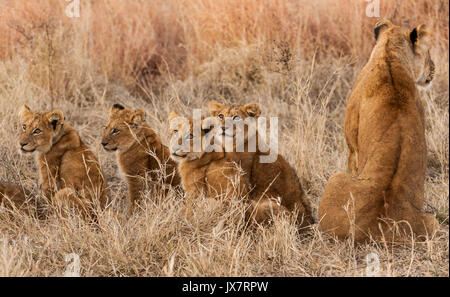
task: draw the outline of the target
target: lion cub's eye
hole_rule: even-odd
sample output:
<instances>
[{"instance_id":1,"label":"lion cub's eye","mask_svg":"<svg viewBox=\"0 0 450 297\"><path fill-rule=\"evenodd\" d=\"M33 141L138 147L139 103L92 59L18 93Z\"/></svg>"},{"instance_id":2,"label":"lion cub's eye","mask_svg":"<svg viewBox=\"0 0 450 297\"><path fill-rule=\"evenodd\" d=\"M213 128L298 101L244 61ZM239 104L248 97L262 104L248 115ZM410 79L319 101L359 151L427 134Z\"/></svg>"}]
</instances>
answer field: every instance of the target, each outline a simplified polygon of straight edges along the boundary
<instances>
[{"instance_id":1,"label":"lion cub's eye","mask_svg":"<svg viewBox=\"0 0 450 297\"><path fill-rule=\"evenodd\" d=\"M25 131L26 129L26 125L22 125L22 130Z\"/></svg>"},{"instance_id":2,"label":"lion cub's eye","mask_svg":"<svg viewBox=\"0 0 450 297\"><path fill-rule=\"evenodd\" d=\"M221 120L222 118L223 120L224 116L223 114L219 114L218 116Z\"/></svg>"},{"instance_id":3,"label":"lion cub's eye","mask_svg":"<svg viewBox=\"0 0 450 297\"><path fill-rule=\"evenodd\" d=\"M242 119L238 116L234 116L233 119L234 121L238 121Z\"/></svg>"},{"instance_id":4,"label":"lion cub's eye","mask_svg":"<svg viewBox=\"0 0 450 297\"><path fill-rule=\"evenodd\" d=\"M32 133L33 135L37 135L41 133L41 130L37 128L35 129L34 129Z\"/></svg>"},{"instance_id":5,"label":"lion cub's eye","mask_svg":"<svg viewBox=\"0 0 450 297\"><path fill-rule=\"evenodd\" d=\"M176 136L177 134L178 136L178 130L174 130L173 129L172 134Z\"/></svg>"},{"instance_id":6,"label":"lion cub's eye","mask_svg":"<svg viewBox=\"0 0 450 297\"><path fill-rule=\"evenodd\" d=\"M119 133L121 131L115 128L113 130L112 128L111 135L115 135Z\"/></svg>"},{"instance_id":7,"label":"lion cub's eye","mask_svg":"<svg viewBox=\"0 0 450 297\"><path fill-rule=\"evenodd\" d=\"M186 137L186 139L193 139L194 135L193 137L193 134L188 134Z\"/></svg>"}]
</instances>

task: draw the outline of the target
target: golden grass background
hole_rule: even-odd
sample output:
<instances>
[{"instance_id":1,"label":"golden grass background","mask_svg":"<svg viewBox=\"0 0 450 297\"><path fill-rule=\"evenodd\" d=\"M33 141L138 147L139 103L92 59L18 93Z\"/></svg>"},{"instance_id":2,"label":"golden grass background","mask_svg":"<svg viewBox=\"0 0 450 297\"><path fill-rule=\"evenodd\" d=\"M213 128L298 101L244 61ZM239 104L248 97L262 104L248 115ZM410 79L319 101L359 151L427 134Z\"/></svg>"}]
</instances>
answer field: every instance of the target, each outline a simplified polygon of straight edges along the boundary
<instances>
[{"instance_id":1,"label":"golden grass background","mask_svg":"<svg viewBox=\"0 0 450 297\"><path fill-rule=\"evenodd\" d=\"M72 252L80 255L82 276L296 276L365 275L365 256L371 252L379 253L382 276L448 276L449 251L448 244L449 71L449 3L443 0L414 0L393 1L381 0L381 16L410 29L424 22L434 29L433 56L437 66L436 82L428 92L421 92L427 119L428 169L426 183L426 211L434 213L441 223L441 232L427 242L413 242L409 246L393 248L374 243L353 247L350 242L339 242L322 234L316 226L301 236L287 218L281 218L269 227L246 228L240 216L243 207L238 203L210 205L200 196L194 217L185 218L181 215L182 195L173 191L166 197L149 191L143 209L129 219L125 218L126 184L120 177L114 155L104 152L99 143L110 105L119 102L133 108L144 108L148 114L148 122L167 144L167 118L169 107L188 115L193 108L205 108L209 100L243 103L253 101L262 105L263 115L280 117L280 151L296 169L305 190L316 208L328 178L334 173L346 169L346 148L343 130L346 100L358 73L366 61L374 44L373 26L378 19L365 16L368 3L362 0L193 0L115 1L111 0L81 1L81 18L70 18L65 15L67 1L0 0L0 179L21 184L38 195L38 172L33 158L20 155L17 151L17 110L23 103L34 109L59 108L99 158L110 188L111 206L99 214L99 226L91 226L75 214L67 218L55 215L44 221L0 208L0 276L63 275L66 268L65 255Z\"/></svg>"}]
</instances>

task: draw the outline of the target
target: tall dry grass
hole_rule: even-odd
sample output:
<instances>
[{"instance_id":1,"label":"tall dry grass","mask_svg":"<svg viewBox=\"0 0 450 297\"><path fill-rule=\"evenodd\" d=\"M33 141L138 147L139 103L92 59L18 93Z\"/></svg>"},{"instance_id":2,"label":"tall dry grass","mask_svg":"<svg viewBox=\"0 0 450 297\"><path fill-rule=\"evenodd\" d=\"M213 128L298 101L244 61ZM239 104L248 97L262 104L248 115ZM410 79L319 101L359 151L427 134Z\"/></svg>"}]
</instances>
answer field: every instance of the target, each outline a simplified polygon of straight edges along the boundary
<instances>
[{"instance_id":1,"label":"tall dry grass","mask_svg":"<svg viewBox=\"0 0 450 297\"><path fill-rule=\"evenodd\" d=\"M426 184L426 210L436 215L443 228L435 238L425 242L412 242L410 246L393 248L374 243L353 247L351 241L339 242L321 233L316 225L301 236L287 218L279 218L273 226L249 228L241 219L242 209L239 203L210 205L200 196L193 217L186 218L181 215L183 206L181 193L172 190L164 199L161 193L148 192L142 210L129 219L125 218L126 184L120 177L114 156L103 151L99 143L109 107L116 102L148 111L148 122L167 144L167 118L169 107L188 115L192 108L204 108L210 99L241 103L255 101L262 105L264 115L278 116L280 123L280 151L297 170L304 188L316 208L328 178L335 172L345 170L347 153L343 130L346 100L356 77L367 58L374 43L372 30L376 19L365 16L367 2L339 0L302 1L263 0L124 1L118 0L81 1L81 17L72 19L65 15L66 1L4 1L0 2L0 125L0 178L23 185L39 196L37 169L33 159L17 153L17 110L24 103L35 109L59 108L98 156L110 188L111 205L99 215L99 224L93 227L75 214L66 218L56 213L46 221L0 208L0 275L62 275L67 265L64 256L73 252L81 256L81 275L149 276L249 275L300 276L337 275L365 275L365 255L372 252L379 253L382 275L448 275L449 252L448 245L448 170L449 142L448 1L381 1L381 16L390 18L396 23L412 28L421 23L428 23L435 32L432 54L437 65L437 74L432 90L421 93L427 116L428 169Z\"/></svg>"}]
</instances>

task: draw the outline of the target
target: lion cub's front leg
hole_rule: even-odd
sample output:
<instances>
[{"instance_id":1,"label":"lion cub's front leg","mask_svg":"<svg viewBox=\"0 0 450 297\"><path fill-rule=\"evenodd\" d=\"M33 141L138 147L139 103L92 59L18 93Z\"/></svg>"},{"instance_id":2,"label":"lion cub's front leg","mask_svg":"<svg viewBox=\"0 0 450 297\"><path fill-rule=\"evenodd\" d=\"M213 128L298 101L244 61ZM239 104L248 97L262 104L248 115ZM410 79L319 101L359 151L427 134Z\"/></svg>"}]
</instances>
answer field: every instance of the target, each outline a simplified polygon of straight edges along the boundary
<instances>
[{"instance_id":1,"label":"lion cub's front leg","mask_svg":"<svg viewBox=\"0 0 450 297\"><path fill-rule=\"evenodd\" d=\"M50 200L53 198L56 193L57 186L56 184L56 180L58 172L58 165L49 163L44 156L39 156L39 166L42 192L45 197Z\"/></svg>"},{"instance_id":2,"label":"lion cub's front leg","mask_svg":"<svg viewBox=\"0 0 450 297\"><path fill-rule=\"evenodd\" d=\"M183 182L183 187L185 191L185 198L186 202L190 203L196 199L202 196L206 195L206 180L205 182L206 174L206 167L204 168L200 168L187 174L186 175Z\"/></svg>"},{"instance_id":3,"label":"lion cub's front leg","mask_svg":"<svg viewBox=\"0 0 450 297\"><path fill-rule=\"evenodd\" d=\"M60 207L76 208L78 210L85 214L88 213L88 205L81 200L73 189L71 188L66 187L56 192L55 196L54 197L54 202Z\"/></svg>"},{"instance_id":4,"label":"lion cub's front leg","mask_svg":"<svg viewBox=\"0 0 450 297\"><path fill-rule=\"evenodd\" d=\"M144 188L144 184L141 176L127 176L126 178L128 185L128 193L129 201L128 212L128 216L132 215L137 203L141 200L141 198L142 192Z\"/></svg>"}]
</instances>

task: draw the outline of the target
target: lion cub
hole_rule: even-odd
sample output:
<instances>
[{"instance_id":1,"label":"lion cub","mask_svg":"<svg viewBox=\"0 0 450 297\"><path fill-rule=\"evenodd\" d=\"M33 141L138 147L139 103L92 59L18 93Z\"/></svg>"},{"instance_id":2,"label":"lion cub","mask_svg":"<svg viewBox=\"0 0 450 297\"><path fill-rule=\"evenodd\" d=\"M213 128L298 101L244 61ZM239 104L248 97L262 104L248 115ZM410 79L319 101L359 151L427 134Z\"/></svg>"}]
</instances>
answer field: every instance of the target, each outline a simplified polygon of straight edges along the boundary
<instances>
[{"instance_id":1,"label":"lion cub","mask_svg":"<svg viewBox=\"0 0 450 297\"><path fill-rule=\"evenodd\" d=\"M151 180L158 189L161 185L161 181L165 185L170 185L175 186L180 184L180 179L176 171L176 165L174 161L170 159L169 149L161 143L160 139L152 129L147 125L145 112L141 110L132 111L119 104L114 104L110 110L109 119L105 128L102 140L102 144L105 150L110 151L117 151L117 157L120 167L126 178L128 185L129 199L130 203L129 205L128 214L131 215L136 203L141 199L141 193L144 189L145 183L145 175L148 174ZM161 170L163 180L159 181Z\"/></svg>"},{"instance_id":2,"label":"lion cub","mask_svg":"<svg viewBox=\"0 0 450 297\"><path fill-rule=\"evenodd\" d=\"M29 196L29 192L17 185L9 183L0 182L0 204L4 204L5 208L16 208L20 210L26 210L27 196Z\"/></svg>"},{"instance_id":3,"label":"lion cub","mask_svg":"<svg viewBox=\"0 0 450 297\"><path fill-rule=\"evenodd\" d=\"M70 125L66 123L62 112L57 110L49 112L32 112L27 106L23 106L19 114L21 125L21 130L19 138L20 149L22 153L29 154L36 152L44 196L56 203L64 203L89 213L97 205L103 208L106 203L106 184L97 159L80 138L78 134Z\"/></svg>"},{"instance_id":4,"label":"lion cub","mask_svg":"<svg viewBox=\"0 0 450 297\"><path fill-rule=\"evenodd\" d=\"M194 133L194 120L190 118L181 117L174 112L170 112L169 119L171 126L171 141L170 148L171 158L178 163L178 171L181 177L182 185L186 195L186 199L190 202L197 197L204 195L210 197L214 197L219 193L220 189L213 186L208 180L208 175L212 178L213 174L208 172L211 161L223 159L224 155L220 147L215 151L211 149L211 152L206 152L205 142L210 129L209 127L205 129L202 127L205 120L199 119L199 133ZM199 141L200 148L194 149L194 141Z\"/></svg>"},{"instance_id":5,"label":"lion cub","mask_svg":"<svg viewBox=\"0 0 450 297\"><path fill-rule=\"evenodd\" d=\"M237 162L241 165L243 170L247 173L250 186L250 197L251 205L250 214L252 218L258 222L263 222L268 220L274 214L287 211L291 212L295 210L298 211L298 221L301 227L314 223L311 207L303 191L299 180L294 170L282 156L278 154L275 161L270 163L264 163L260 162L260 156L269 154L269 152L260 152L257 145L255 153L249 150L249 141L254 139L258 145L258 141L263 141L259 135L256 129L252 130L245 126L243 144L244 149L241 153L236 149L237 141L237 128L231 129L230 125L226 125L226 119L231 120L237 127L239 123L250 117L257 120L261 113L259 105L254 103L243 105L224 105L212 100L209 104L210 115L219 118L222 124L222 129L219 129L224 143L230 139L233 143L233 152L225 151L225 158L230 162Z\"/></svg>"}]
</instances>

